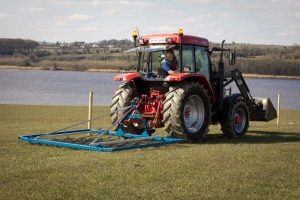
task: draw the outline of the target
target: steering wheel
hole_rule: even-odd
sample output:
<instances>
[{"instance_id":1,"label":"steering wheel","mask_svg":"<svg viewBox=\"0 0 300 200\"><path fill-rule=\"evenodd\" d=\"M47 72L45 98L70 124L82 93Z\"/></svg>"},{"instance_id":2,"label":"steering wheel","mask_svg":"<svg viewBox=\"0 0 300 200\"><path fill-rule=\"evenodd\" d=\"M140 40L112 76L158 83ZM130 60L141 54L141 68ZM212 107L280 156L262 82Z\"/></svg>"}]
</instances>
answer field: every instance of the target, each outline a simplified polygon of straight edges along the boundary
<instances>
[{"instance_id":1,"label":"steering wheel","mask_svg":"<svg viewBox=\"0 0 300 200\"><path fill-rule=\"evenodd\" d=\"M191 70L191 66L187 64L185 64L184 63L183 68L185 72L190 72Z\"/></svg>"}]
</instances>

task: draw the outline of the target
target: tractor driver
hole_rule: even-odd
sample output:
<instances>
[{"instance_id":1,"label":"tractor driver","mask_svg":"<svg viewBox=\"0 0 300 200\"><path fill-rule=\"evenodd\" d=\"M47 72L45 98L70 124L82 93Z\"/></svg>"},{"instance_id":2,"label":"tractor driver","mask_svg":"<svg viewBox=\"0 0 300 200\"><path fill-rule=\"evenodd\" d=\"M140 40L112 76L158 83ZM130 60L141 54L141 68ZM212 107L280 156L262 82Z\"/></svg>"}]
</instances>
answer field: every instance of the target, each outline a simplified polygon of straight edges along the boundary
<instances>
[{"instance_id":1,"label":"tractor driver","mask_svg":"<svg viewBox=\"0 0 300 200\"><path fill-rule=\"evenodd\" d=\"M167 76L171 74L174 74L176 69L177 69L178 62L176 58L173 50L167 50L167 52L165 56L165 59L161 62L161 66L163 70L162 69L163 74L162 74L163 76Z\"/></svg>"}]
</instances>

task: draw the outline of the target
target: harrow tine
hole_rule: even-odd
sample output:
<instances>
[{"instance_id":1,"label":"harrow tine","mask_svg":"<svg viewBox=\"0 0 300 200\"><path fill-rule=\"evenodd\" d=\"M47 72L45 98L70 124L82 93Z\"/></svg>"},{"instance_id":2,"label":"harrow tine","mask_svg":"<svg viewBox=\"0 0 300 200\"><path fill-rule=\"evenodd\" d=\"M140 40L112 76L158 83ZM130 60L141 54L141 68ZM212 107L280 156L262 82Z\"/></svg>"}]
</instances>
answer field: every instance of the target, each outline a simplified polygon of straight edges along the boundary
<instances>
[{"instance_id":1,"label":"harrow tine","mask_svg":"<svg viewBox=\"0 0 300 200\"><path fill-rule=\"evenodd\" d=\"M135 138L123 140L115 140L103 142L93 143L95 144L89 144L92 146L100 147L104 145L119 144L129 143L132 142L137 141L141 141L152 140L156 138L158 136L150 136L152 137L147 137Z\"/></svg>"},{"instance_id":2,"label":"harrow tine","mask_svg":"<svg viewBox=\"0 0 300 200\"><path fill-rule=\"evenodd\" d=\"M136 107L134 106L130 106L124 108L125 111L125 108L128 109L129 109L122 117L112 124L105 130L104 131L103 133L106 133L113 127L118 123L119 123L125 119L127 115L133 111ZM96 137L89 145L93 146L101 137L101 135L100 135Z\"/></svg>"},{"instance_id":3,"label":"harrow tine","mask_svg":"<svg viewBox=\"0 0 300 200\"><path fill-rule=\"evenodd\" d=\"M48 133L44 134L38 137L46 137L50 135L53 135L57 133L77 126L88 122L91 121L102 118L108 115L107 113L103 114L102 114L89 120L82 121L77 123L70 126L65 127ZM126 110L132 107L133 106L128 106L126 107L125 107L121 109L119 109L109 114L110 115L114 113L115 113ZM116 124L113 124L113 125L106 129L107 130L108 130Z\"/></svg>"}]
</instances>

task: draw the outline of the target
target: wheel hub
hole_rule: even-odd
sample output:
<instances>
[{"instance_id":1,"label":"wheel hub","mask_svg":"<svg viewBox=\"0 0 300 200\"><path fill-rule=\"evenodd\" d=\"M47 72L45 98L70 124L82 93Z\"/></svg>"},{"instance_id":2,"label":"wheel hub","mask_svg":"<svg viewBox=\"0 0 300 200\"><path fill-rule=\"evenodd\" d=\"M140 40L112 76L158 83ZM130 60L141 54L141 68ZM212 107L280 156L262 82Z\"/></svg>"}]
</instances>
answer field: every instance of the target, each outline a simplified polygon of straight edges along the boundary
<instances>
[{"instance_id":1,"label":"wheel hub","mask_svg":"<svg viewBox=\"0 0 300 200\"><path fill-rule=\"evenodd\" d=\"M184 112L184 116L186 120L188 120L191 114L191 108L188 106L187 105Z\"/></svg>"},{"instance_id":2,"label":"wheel hub","mask_svg":"<svg viewBox=\"0 0 300 200\"><path fill-rule=\"evenodd\" d=\"M204 118L205 114L204 105L201 99L198 95L192 95L187 100L183 110L183 117L185 126L187 130L193 133L194 133L198 132L201 128L204 122Z\"/></svg>"},{"instance_id":3,"label":"wheel hub","mask_svg":"<svg viewBox=\"0 0 300 200\"><path fill-rule=\"evenodd\" d=\"M245 111L240 107L238 108L237 108L233 117L234 124L234 128L237 134L239 134L243 132L246 126L246 123L247 119Z\"/></svg>"},{"instance_id":4,"label":"wheel hub","mask_svg":"<svg viewBox=\"0 0 300 200\"><path fill-rule=\"evenodd\" d=\"M235 124L240 124L241 122L241 116L238 114L237 113L234 117Z\"/></svg>"}]
</instances>

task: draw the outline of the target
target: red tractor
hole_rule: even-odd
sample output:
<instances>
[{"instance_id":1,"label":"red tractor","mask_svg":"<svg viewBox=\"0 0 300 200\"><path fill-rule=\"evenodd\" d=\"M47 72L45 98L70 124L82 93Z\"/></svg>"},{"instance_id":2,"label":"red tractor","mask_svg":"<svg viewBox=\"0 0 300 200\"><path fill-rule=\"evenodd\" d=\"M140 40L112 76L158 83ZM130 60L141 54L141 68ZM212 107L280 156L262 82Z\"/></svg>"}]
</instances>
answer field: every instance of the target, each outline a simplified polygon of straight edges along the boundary
<instances>
[{"instance_id":1,"label":"red tractor","mask_svg":"<svg viewBox=\"0 0 300 200\"><path fill-rule=\"evenodd\" d=\"M113 80L125 82L116 91L112 99L111 112L112 123L116 124L126 112L114 112L129 105L134 101L138 108L133 112L138 112L145 120L138 118L130 118L122 122L126 132L136 134L140 134L147 128L148 132L154 132L156 128L163 128L168 132L169 136L183 138L193 141L198 141L205 137L209 125L220 123L222 131L226 136L233 137L239 137L244 135L247 131L249 125L249 121L269 121L277 117L276 110L269 99L258 100L252 97L244 79L240 71L236 69L231 71L224 72L223 52L229 50L223 48L224 40L221 46L210 49L208 40L204 38L188 35L184 35L182 29L179 29L178 33L170 34L160 34L145 36L139 38L136 31L133 35L135 47L126 52L136 52L138 63L135 73L130 73L117 75ZM172 50L178 60L178 67L175 73L169 75L164 72L162 68L162 62L168 50ZM225 87L234 81L241 93L225 95ZM220 58L217 69L213 64L211 60L211 55L215 52L220 52ZM232 66L235 62L235 53L229 52L229 62Z\"/></svg>"}]
</instances>

